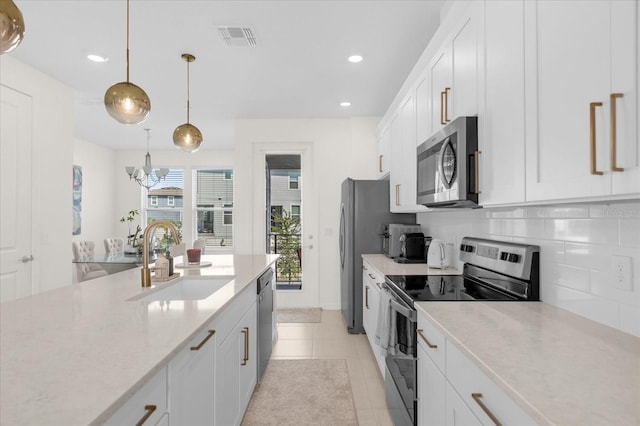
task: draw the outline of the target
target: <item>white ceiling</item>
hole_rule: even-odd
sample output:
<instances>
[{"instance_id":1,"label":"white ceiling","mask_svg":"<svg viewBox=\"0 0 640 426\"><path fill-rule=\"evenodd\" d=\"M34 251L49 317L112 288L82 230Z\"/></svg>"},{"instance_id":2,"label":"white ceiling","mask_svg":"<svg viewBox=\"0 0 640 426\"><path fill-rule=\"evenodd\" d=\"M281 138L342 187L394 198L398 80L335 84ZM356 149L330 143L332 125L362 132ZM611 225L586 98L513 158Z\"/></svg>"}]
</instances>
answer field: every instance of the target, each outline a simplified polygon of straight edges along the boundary
<instances>
[{"instance_id":1,"label":"white ceiling","mask_svg":"<svg viewBox=\"0 0 640 426\"><path fill-rule=\"evenodd\" d=\"M203 149L228 149L233 147L233 120L237 118L336 118L383 115L439 24L441 0L324 0L254 1L130 0L130 81L142 87L150 96L152 108L148 120L138 125L121 125L106 113L102 101L106 88L126 79L126 2L122 0L13 0L25 16L26 38L10 55L65 83L76 91L76 137L115 149L144 149L147 143L144 128L152 128L151 150L171 149L173 129L186 121L186 64L179 55L190 52L198 58L190 66L190 122L198 127L204 135ZM257 47L227 47L218 34L218 25L251 25L256 32ZM98 64L86 60L89 52L109 56L109 62ZM360 64L351 64L345 59L356 52L365 58ZM345 99L353 103L348 109L338 105Z\"/></svg>"}]
</instances>

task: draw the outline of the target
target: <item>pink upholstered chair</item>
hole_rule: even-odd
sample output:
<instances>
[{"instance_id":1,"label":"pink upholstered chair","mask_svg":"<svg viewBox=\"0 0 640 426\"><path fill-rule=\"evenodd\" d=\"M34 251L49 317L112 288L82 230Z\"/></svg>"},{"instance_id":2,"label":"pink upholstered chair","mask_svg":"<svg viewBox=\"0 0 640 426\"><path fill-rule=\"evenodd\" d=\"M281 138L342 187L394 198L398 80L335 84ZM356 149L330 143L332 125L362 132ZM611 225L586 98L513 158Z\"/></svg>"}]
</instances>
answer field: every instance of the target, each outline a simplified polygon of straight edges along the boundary
<instances>
[{"instance_id":1,"label":"pink upholstered chair","mask_svg":"<svg viewBox=\"0 0 640 426\"><path fill-rule=\"evenodd\" d=\"M109 274L99 265L95 263L82 262L80 263L74 263L76 269L77 281L79 282L107 275ZM72 242L72 250L75 260L91 259L95 254L95 243L92 241L79 241L75 242Z\"/></svg>"},{"instance_id":2,"label":"pink upholstered chair","mask_svg":"<svg viewBox=\"0 0 640 426\"><path fill-rule=\"evenodd\" d=\"M114 253L123 252L124 248L124 240L121 238L114 237L116 238L105 238L104 240L104 244L106 252L107 253Z\"/></svg>"}]
</instances>

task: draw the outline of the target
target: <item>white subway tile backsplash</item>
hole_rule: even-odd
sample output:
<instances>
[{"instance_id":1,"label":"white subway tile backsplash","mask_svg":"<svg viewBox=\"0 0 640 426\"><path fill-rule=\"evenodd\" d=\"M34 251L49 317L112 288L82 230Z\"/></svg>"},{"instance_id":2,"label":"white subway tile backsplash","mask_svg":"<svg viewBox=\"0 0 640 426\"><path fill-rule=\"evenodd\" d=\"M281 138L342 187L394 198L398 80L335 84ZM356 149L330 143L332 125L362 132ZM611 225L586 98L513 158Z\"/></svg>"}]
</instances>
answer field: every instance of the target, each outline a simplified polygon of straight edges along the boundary
<instances>
[{"instance_id":1,"label":"white subway tile backsplash","mask_svg":"<svg viewBox=\"0 0 640 426\"><path fill-rule=\"evenodd\" d=\"M546 235L549 239L588 243L599 244L608 244L613 245L618 243L618 225L617 221L600 219L551 219L546 222Z\"/></svg>"},{"instance_id":2,"label":"white subway tile backsplash","mask_svg":"<svg viewBox=\"0 0 640 426\"><path fill-rule=\"evenodd\" d=\"M620 236L620 245L628 247L640 247L640 220L623 219L619 221L620 226L619 230Z\"/></svg>"},{"instance_id":3,"label":"white subway tile backsplash","mask_svg":"<svg viewBox=\"0 0 640 426\"><path fill-rule=\"evenodd\" d=\"M539 206L430 212L418 214L418 221L434 235L458 247L461 237L470 236L539 245L541 249L540 259L541 277L541 300L591 319L636 335L640 336L640 202L615 202L606 204ZM632 291L615 288L611 260L612 254L632 257Z\"/></svg>"}]
</instances>

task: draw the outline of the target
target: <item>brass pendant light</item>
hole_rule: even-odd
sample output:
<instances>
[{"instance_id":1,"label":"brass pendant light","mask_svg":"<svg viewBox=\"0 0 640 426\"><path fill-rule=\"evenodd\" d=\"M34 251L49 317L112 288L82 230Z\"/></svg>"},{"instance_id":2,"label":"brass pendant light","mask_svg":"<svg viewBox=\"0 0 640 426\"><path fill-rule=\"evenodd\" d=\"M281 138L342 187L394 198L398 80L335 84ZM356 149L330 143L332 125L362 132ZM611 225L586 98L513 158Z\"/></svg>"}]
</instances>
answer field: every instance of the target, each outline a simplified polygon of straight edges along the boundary
<instances>
[{"instance_id":1,"label":"brass pendant light","mask_svg":"<svg viewBox=\"0 0 640 426\"><path fill-rule=\"evenodd\" d=\"M137 124L144 121L148 117L151 107L149 98L143 89L129 81L129 0L127 0L127 20L126 24L127 28L126 37L126 81L114 84L106 92L104 98L104 104L109 115L119 122L125 124Z\"/></svg>"},{"instance_id":2,"label":"brass pendant light","mask_svg":"<svg viewBox=\"0 0 640 426\"><path fill-rule=\"evenodd\" d=\"M173 137L174 145L185 152L194 152L198 150L203 140L202 134L198 128L189 123L190 102L189 97L189 64L195 60L195 56L187 53L181 55L182 59L187 62L187 122L179 126L174 130Z\"/></svg>"},{"instance_id":3,"label":"brass pendant light","mask_svg":"<svg viewBox=\"0 0 640 426\"><path fill-rule=\"evenodd\" d=\"M11 52L20 44L24 37L25 27L24 20L21 12L12 0L0 0L0 54Z\"/></svg>"}]
</instances>

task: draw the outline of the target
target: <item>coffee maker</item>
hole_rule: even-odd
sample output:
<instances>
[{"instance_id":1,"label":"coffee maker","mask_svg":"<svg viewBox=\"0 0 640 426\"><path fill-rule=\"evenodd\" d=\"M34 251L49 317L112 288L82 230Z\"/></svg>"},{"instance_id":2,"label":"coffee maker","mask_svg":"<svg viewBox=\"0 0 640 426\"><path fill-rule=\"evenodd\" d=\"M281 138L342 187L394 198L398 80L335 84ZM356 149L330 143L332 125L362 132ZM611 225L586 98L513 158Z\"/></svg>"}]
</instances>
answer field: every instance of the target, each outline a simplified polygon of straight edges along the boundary
<instances>
[{"instance_id":1,"label":"coffee maker","mask_svg":"<svg viewBox=\"0 0 640 426\"><path fill-rule=\"evenodd\" d=\"M411 233L405 233L400 236L401 250L401 256L394 259L397 263L426 263L426 255L431 237L425 237L423 233L419 232L415 232Z\"/></svg>"}]
</instances>

